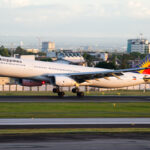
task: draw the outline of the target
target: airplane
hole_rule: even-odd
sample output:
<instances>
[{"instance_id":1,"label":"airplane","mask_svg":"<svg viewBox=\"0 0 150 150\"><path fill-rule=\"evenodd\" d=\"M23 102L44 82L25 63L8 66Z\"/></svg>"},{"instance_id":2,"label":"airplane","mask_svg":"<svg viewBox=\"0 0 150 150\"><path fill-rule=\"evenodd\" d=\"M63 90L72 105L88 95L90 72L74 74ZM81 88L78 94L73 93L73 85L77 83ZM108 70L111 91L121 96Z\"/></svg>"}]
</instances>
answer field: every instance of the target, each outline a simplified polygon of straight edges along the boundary
<instances>
[{"instance_id":1,"label":"airplane","mask_svg":"<svg viewBox=\"0 0 150 150\"><path fill-rule=\"evenodd\" d=\"M21 59L10 57L4 57L0 56L0 76L7 77L9 77L17 79L18 83L19 84L23 86L41 86L46 83L52 84L54 86L53 91L53 92L58 94L58 96L63 97L65 94L61 89L60 87L73 87L72 92L77 94L77 96L82 97L84 96L84 92L81 92L79 88L81 86L87 86L105 88L120 88L130 86L147 83L150 81L150 55L146 55L148 56L135 68L123 69L118 70L114 70L99 68L81 66L73 65L63 64L52 62L46 62L33 60Z\"/></svg>"}]
</instances>

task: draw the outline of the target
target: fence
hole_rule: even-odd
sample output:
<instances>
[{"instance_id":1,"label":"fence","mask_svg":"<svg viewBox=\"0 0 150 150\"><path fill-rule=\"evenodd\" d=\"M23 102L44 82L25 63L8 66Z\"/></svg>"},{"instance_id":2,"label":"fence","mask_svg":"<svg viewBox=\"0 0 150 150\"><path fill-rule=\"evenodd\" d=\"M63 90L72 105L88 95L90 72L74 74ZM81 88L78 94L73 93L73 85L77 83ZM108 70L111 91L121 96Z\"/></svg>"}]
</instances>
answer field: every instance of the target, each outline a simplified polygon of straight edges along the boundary
<instances>
[{"instance_id":1,"label":"fence","mask_svg":"<svg viewBox=\"0 0 150 150\"><path fill-rule=\"evenodd\" d=\"M36 92L41 91L51 91L53 90L53 86L48 84L45 85L36 87L28 87L17 85L0 85L0 91L38 91ZM117 90L121 89L126 90L150 90L150 84L142 84L140 85L127 87L121 88L98 88L94 87L82 86L80 88L81 91L102 91ZM72 91L72 88L74 87L62 87L60 88L64 91Z\"/></svg>"}]
</instances>

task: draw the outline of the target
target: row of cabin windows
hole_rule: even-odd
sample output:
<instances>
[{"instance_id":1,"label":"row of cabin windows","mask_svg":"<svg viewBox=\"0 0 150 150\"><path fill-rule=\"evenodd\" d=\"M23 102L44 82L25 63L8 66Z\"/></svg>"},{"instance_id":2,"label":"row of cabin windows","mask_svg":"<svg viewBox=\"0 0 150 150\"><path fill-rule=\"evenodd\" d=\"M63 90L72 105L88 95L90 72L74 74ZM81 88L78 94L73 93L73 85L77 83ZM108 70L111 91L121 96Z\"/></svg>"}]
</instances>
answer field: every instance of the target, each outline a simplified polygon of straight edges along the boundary
<instances>
[{"instance_id":1,"label":"row of cabin windows","mask_svg":"<svg viewBox=\"0 0 150 150\"><path fill-rule=\"evenodd\" d=\"M13 60L4 58L0 58L0 61L10 62L21 63L23 62L19 60Z\"/></svg>"},{"instance_id":2,"label":"row of cabin windows","mask_svg":"<svg viewBox=\"0 0 150 150\"><path fill-rule=\"evenodd\" d=\"M24 64L18 64L8 63L10 62L6 63L8 62L3 62L1 61L0 63L3 64L14 65L25 66Z\"/></svg>"}]
</instances>

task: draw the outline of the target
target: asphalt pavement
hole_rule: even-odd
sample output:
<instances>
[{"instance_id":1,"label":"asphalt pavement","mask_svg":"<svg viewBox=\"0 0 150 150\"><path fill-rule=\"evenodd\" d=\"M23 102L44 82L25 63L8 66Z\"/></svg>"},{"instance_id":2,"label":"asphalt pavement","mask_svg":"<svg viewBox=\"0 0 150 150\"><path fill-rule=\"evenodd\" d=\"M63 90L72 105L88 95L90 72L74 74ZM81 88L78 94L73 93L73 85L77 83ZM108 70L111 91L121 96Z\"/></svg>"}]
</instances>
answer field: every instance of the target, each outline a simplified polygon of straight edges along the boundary
<instances>
[{"instance_id":1,"label":"asphalt pavement","mask_svg":"<svg viewBox=\"0 0 150 150\"><path fill-rule=\"evenodd\" d=\"M62 98L55 96L0 96L0 102L150 102L150 96L87 96L79 98L80 97L72 96L66 96Z\"/></svg>"},{"instance_id":2,"label":"asphalt pavement","mask_svg":"<svg viewBox=\"0 0 150 150\"><path fill-rule=\"evenodd\" d=\"M49 134L21 135L15 136L17 135L10 135L12 136L6 135L0 136L0 149L5 150L3 149L12 150L62 150L60 149L67 150L118 150L149 150L150 148L150 134L142 133L136 133L110 134L93 134L87 133L89 134L84 134L78 133L80 134Z\"/></svg>"},{"instance_id":3,"label":"asphalt pavement","mask_svg":"<svg viewBox=\"0 0 150 150\"><path fill-rule=\"evenodd\" d=\"M0 149L5 150L3 149L12 150L20 150L18 149L25 150L64 150L111 150L149 150L150 148L150 144L149 140L141 140L131 139L133 140L125 139L92 139L94 140L86 141L55 141L49 142L51 141L45 142L25 142L19 143L21 142L5 143L1 143L0 145Z\"/></svg>"}]
</instances>

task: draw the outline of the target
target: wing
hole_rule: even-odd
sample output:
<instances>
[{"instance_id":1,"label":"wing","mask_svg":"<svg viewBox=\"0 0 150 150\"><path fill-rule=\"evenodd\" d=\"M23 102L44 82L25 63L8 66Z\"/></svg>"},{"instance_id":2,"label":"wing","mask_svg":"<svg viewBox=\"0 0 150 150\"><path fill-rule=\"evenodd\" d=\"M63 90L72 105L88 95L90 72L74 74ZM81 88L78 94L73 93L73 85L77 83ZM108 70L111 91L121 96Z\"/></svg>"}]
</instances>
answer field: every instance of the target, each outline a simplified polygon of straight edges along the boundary
<instances>
[{"instance_id":1,"label":"wing","mask_svg":"<svg viewBox=\"0 0 150 150\"><path fill-rule=\"evenodd\" d=\"M53 77L59 75L68 76L72 78L78 82L79 83L85 82L85 81L93 79L104 78L112 77L113 76L119 79L121 78L118 76L122 76L124 72L133 72L141 70L149 69L149 67L145 68L133 68L129 69L113 70L102 71L90 72L85 72L69 73L65 73L49 74L44 75L47 77Z\"/></svg>"}]
</instances>

